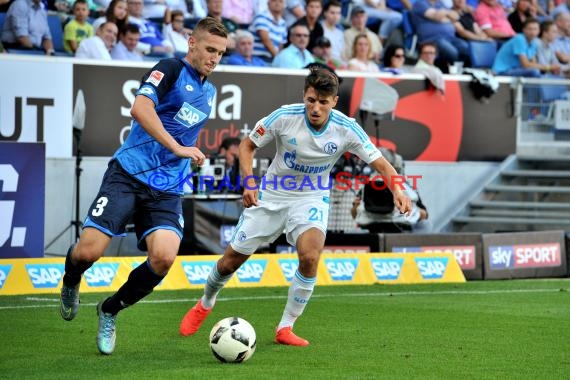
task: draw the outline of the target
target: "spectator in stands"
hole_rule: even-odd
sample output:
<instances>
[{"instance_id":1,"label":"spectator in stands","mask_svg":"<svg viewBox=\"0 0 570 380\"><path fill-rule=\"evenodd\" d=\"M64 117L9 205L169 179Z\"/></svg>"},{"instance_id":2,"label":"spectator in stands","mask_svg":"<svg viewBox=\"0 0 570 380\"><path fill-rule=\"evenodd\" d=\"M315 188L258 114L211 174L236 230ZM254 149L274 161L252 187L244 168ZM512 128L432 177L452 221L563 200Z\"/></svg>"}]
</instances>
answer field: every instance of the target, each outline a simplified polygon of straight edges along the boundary
<instances>
[{"instance_id":1,"label":"spectator in stands","mask_svg":"<svg viewBox=\"0 0 570 380\"><path fill-rule=\"evenodd\" d=\"M392 45L388 45L384 51L381 70L383 72L389 72L393 74L400 74L404 73L405 53L405 48L401 45L394 45L390 44Z\"/></svg>"},{"instance_id":2,"label":"spectator in stands","mask_svg":"<svg viewBox=\"0 0 570 380\"><path fill-rule=\"evenodd\" d=\"M5 13L8 11L9 7L13 1L14 0L0 0L0 13Z\"/></svg>"},{"instance_id":3,"label":"spectator in stands","mask_svg":"<svg viewBox=\"0 0 570 380\"><path fill-rule=\"evenodd\" d=\"M306 15L305 10L306 0L285 0L285 6L283 16L288 28L289 28L300 19Z\"/></svg>"},{"instance_id":4,"label":"spectator in stands","mask_svg":"<svg viewBox=\"0 0 570 380\"><path fill-rule=\"evenodd\" d=\"M341 9L342 11L341 3L337 0L329 0L324 7L323 13L324 17L322 21L322 24L324 35L331 43L331 54L332 58L343 63L342 55L344 48L344 28L339 24L341 17Z\"/></svg>"},{"instance_id":5,"label":"spectator in stands","mask_svg":"<svg viewBox=\"0 0 570 380\"><path fill-rule=\"evenodd\" d=\"M537 18L537 12L536 7L532 4L531 0L517 0L514 10L508 16L508 20L511 26L516 33L522 33L522 27L525 20L529 18Z\"/></svg>"},{"instance_id":6,"label":"spectator in stands","mask_svg":"<svg viewBox=\"0 0 570 380\"><path fill-rule=\"evenodd\" d=\"M100 25L105 22L108 21L114 22L117 26L118 30L121 30L124 26L128 24L127 0L112 0L107 8L104 16L97 18L93 23L93 27L96 31Z\"/></svg>"},{"instance_id":7,"label":"spectator in stands","mask_svg":"<svg viewBox=\"0 0 570 380\"><path fill-rule=\"evenodd\" d=\"M254 50L253 55L261 58L269 62L277 55L287 41L287 27L285 21L282 16L284 9L284 0L268 0L268 11L256 15L249 29L254 36Z\"/></svg>"},{"instance_id":8,"label":"spectator in stands","mask_svg":"<svg viewBox=\"0 0 570 380\"><path fill-rule=\"evenodd\" d=\"M317 40L313 49L313 54L315 62L320 63L329 67L334 70L343 69L347 67L340 61L332 57L331 50L331 42L327 37L322 36Z\"/></svg>"},{"instance_id":9,"label":"spectator in stands","mask_svg":"<svg viewBox=\"0 0 570 380\"><path fill-rule=\"evenodd\" d=\"M239 29L236 33L235 40L236 38L236 47L234 53L229 56L225 63L226 64L231 65L252 66L263 67L268 66L266 62L257 56L253 56L253 50L254 38L251 32L245 30Z\"/></svg>"},{"instance_id":10,"label":"spectator in stands","mask_svg":"<svg viewBox=\"0 0 570 380\"><path fill-rule=\"evenodd\" d=\"M321 15L323 8L322 0L307 0L305 12L306 12L305 16L299 19L297 23L304 23L308 28L310 33L309 42L307 48L313 54L313 48L317 39L324 35L324 31L319 19Z\"/></svg>"},{"instance_id":11,"label":"spectator in stands","mask_svg":"<svg viewBox=\"0 0 570 380\"><path fill-rule=\"evenodd\" d=\"M140 43L139 44L138 49L155 56L164 57L169 57L173 55L174 49L170 42L165 40L162 34L154 23L143 17L143 13L144 7L143 0L127 0L127 6L129 22L137 25L141 33Z\"/></svg>"},{"instance_id":12,"label":"spectator in stands","mask_svg":"<svg viewBox=\"0 0 570 380\"><path fill-rule=\"evenodd\" d=\"M558 5L552 10L551 15L553 17L560 13L570 13L570 8L569 4L570 0L565 0L567 1L560 1L559 3L557 2Z\"/></svg>"},{"instance_id":13,"label":"spectator in stands","mask_svg":"<svg viewBox=\"0 0 570 380\"><path fill-rule=\"evenodd\" d=\"M74 18L65 25L64 30L64 48L68 53L74 54L78 48L82 40L93 37L94 33L93 26L87 22L89 12L86 0L76 0L73 7Z\"/></svg>"},{"instance_id":14,"label":"spectator in stands","mask_svg":"<svg viewBox=\"0 0 570 380\"><path fill-rule=\"evenodd\" d=\"M314 62L314 58L310 52L307 49L309 38L309 29L304 23L295 23L290 29L290 45L278 53L275 57L272 63L272 67L289 68L295 68L299 69L304 67L310 63Z\"/></svg>"},{"instance_id":15,"label":"spectator in stands","mask_svg":"<svg viewBox=\"0 0 570 380\"><path fill-rule=\"evenodd\" d=\"M467 5L466 0L453 0L453 5L452 10L456 12L459 16L459 19L453 23L456 33L456 35L466 40L483 41L492 41L492 39L484 33L480 27L476 22L473 15L472 8Z\"/></svg>"},{"instance_id":16,"label":"spectator in stands","mask_svg":"<svg viewBox=\"0 0 570 380\"><path fill-rule=\"evenodd\" d=\"M555 1L553 0L533 0L532 3L536 9L537 11L538 18L542 20L551 19L552 12L555 8Z\"/></svg>"},{"instance_id":17,"label":"spectator in stands","mask_svg":"<svg viewBox=\"0 0 570 380\"><path fill-rule=\"evenodd\" d=\"M566 64L570 63L570 13L564 12L559 12L554 18L555 23L557 27L559 35L553 44L553 48L560 62Z\"/></svg>"},{"instance_id":18,"label":"spectator in stands","mask_svg":"<svg viewBox=\"0 0 570 380\"><path fill-rule=\"evenodd\" d=\"M369 37L364 33L356 36L354 41L352 45L352 52L351 57L348 62L347 70L366 72L380 72L379 67L377 63L372 59L373 55L371 49L371 43Z\"/></svg>"},{"instance_id":19,"label":"spectator in stands","mask_svg":"<svg viewBox=\"0 0 570 380\"><path fill-rule=\"evenodd\" d=\"M139 61L143 61L143 56L136 49L140 39L140 32L137 25L133 24L127 24L119 33L119 40L111 50L111 55L112 59L117 60Z\"/></svg>"},{"instance_id":20,"label":"spectator in stands","mask_svg":"<svg viewBox=\"0 0 570 380\"><path fill-rule=\"evenodd\" d=\"M387 7L385 0L353 0L354 4L363 7L369 18L373 18L381 20L381 22L378 34L383 45L385 45L388 38L402 23L403 17L401 13Z\"/></svg>"},{"instance_id":21,"label":"spectator in stands","mask_svg":"<svg viewBox=\"0 0 570 380\"><path fill-rule=\"evenodd\" d=\"M568 64L564 68L558 59L555 51L553 47L553 44L556 40L558 36L558 32L556 24L553 21L547 20L541 23L540 28L539 43L537 51L537 64L545 65L551 68L550 72L554 75L560 75L564 71L568 71Z\"/></svg>"},{"instance_id":22,"label":"spectator in stands","mask_svg":"<svg viewBox=\"0 0 570 380\"><path fill-rule=\"evenodd\" d=\"M452 64L457 61L462 61L469 64L469 46L467 41L456 36L455 24L460 18L458 13L444 6L440 0L417 0L412 7L412 13L417 31L419 43L432 42L436 44L438 52L436 64L441 70L447 71L448 65Z\"/></svg>"},{"instance_id":23,"label":"spectator in stands","mask_svg":"<svg viewBox=\"0 0 570 380\"><path fill-rule=\"evenodd\" d=\"M225 166L225 176L229 181L235 190L239 185L239 176L240 172L238 156L239 154L239 147L241 140L237 137L228 137L223 139L217 153L213 158L219 159L223 159Z\"/></svg>"},{"instance_id":24,"label":"spectator in stands","mask_svg":"<svg viewBox=\"0 0 570 380\"><path fill-rule=\"evenodd\" d=\"M104 22L96 31L95 36L83 40L76 52L74 57L81 58L108 60L112 60L110 52L116 42L118 32L116 24L112 22Z\"/></svg>"},{"instance_id":25,"label":"spectator in stands","mask_svg":"<svg viewBox=\"0 0 570 380\"><path fill-rule=\"evenodd\" d=\"M357 35L362 34L366 34L371 44L372 59L376 62L380 62L380 58L383 46L379 38L376 34L366 27L368 17L365 10L360 6L354 6L351 11L350 15L351 27L344 31L344 45L343 60L347 61L352 58L353 44Z\"/></svg>"},{"instance_id":26,"label":"spectator in stands","mask_svg":"<svg viewBox=\"0 0 570 380\"><path fill-rule=\"evenodd\" d=\"M426 77L426 81L428 88L437 90L443 95L445 92L445 83L442 72L435 64L438 52L436 43L432 42L425 42L419 45L419 59L413 69L413 72L422 74Z\"/></svg>"},{"instance_id":27,"label":"spectator in stands","mask_svg":"<svg viewBox=\"0 0 570 380\"><path fill-rule=\"evenodd\" d=\"M391 196L383 197L380 199L385 199L386 205L380 204L375 206L383 206L387 209L393 208L393 212L382 213L374 212L373 208L366 201L362 199L365 191L379 192L388 190L377 190L371 187L361 190L352 202L351 214L354 220L360 227L375 233L382 232L390 232L397 233L406 231L410 231L419 226L428 219L428 211L421 199L418 191L409 182L404 182L404 191L412 203L412 211L407 215L403 215L393 204L393 200ZM403 158L394 151L386 148L379 148L383 156L394 168L399 175L405 176ZM366 194L366 199L375 199L373 194ZM370 174L370 178L374 178L378 173L374 172Z\"/></svg>"},{"instance_id":28,"label":"spectator in stands","mask_svg":"<svg viewBox=\"0 0 570 380\"><path fill-rule=\"evenodd\" d=\"M207 16L215 19L219 21L223 24L226 29L228 33L228 49L227 53L235 48L235 32L239 29L239 25L230 19L222 16L223 2L222 0L207 0L207 8L208 12Z\"/></svg>"},{"instance_id":29,"label":"spectator in stands","mask_svg":"<svg viewBox=\"0 0 570 380\"><path fill-rule=\"evenodd\" d=\"M515 35L514 37L502 45L498 52L492 68L497 75L524 77L541 77L541 72L550 73L554 71L559 71L561 67L541 64L537 62L537 51L539 42L537 39L540 29L539 20L530 18L525 21L523 25L523 32Z\"/></svg>"},{"instance_id":30,"label":"spectator in stands","mask_svg":"<svg viewBox=\"0 0 570 380\"><path fill-rule=\"evenodd\" d=\"M1 39L5 48L9 51L11 49L43 50L48 55L53 55L54 51L51 33L47 21L47 11L42 7L41 0L15 0L10 6L6 15Z\"/></svg>"},{"instance_id":31,"label":"spectator in stands","mask_svg":"<svg viewBox=\"0 0 570 380\"><path fill-rule=\"evenodd\" d=\"M167 9L164 16L164 21L162 31L164 37L174 48L176 54L186 55L188 48L188 39L192 31L184 27L184 15L182 11L178 10L171 11L170 9Z\"/></svg>"},{"instance_id":32,"label":"spectator in stands","mask_svg":"<svg viewBox=\"0 0 570 380\"><path fill-rule=\"evenodd\" d=\"M192 17L199 19L206 17L207 13L207 7L206 0L189 0L192 4Z\"/></svg>"},{"instance_id":33,"label":"spectator in stands","mask_svg":"<svg viewBox=\"0 0 570 380\"><path fill-rule=\"evenodd\" d=\"M495 0L480 0L479 4L476 9L474 16L476 21L481 28L488 36L496 41L500 45L508 40L516 34L508 20L507 14L504 8Z\"/></svg>"},{"instance_id":34,"label":"spectator in stands","mask_svg":"<svg viewBox=\"0 0 570 380\"><path fill-rule=\"evenodd\" d=\"M255 2L258 0L223 0L222 15L224 17L230 19L234 22L239 25L247 25L251 24L256 13L255 10Z\"/></svg>"}]
</instances>

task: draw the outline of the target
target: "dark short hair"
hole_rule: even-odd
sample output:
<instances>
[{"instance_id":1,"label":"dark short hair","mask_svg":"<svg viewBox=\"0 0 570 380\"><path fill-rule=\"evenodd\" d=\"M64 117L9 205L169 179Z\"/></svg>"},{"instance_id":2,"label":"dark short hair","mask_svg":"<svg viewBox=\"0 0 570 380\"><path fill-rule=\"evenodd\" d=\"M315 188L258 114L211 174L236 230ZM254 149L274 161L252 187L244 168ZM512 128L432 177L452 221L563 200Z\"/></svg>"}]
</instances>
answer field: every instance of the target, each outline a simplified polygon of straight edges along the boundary
<instances>
[{"instance_id":1,"label":"dark short hair","mask_svg":"<svg viewBox=\"0 0 570 380\"><path fill-rule=\"evenodd\" d=\"M134 24L127 24L123 26L119 32L120 35L126 35L127 33L140 34L140 30L138 25Z\"/></svg>"},{"instance_id":2,"label":"dark short hair","mask_svg":"<svg viewBox=\"0 0 570 380\"><path fill-rule=\"evenodd\" d=\"M311 87L314 88L319 95L331 96L335 96L338 94L339 84L339 79L337 75L330 69L318 66L312 66L309 68L310 72L309 74L305 79L304 93Z\"/></svg>"},{"instance_id":3,"label":"dark short hair","mask_svg":"<svg viewBox=\"0 0 570 380\"><path fill-rule=\"evenodd\" d=\"M331 47L331 42L328 38L324 36L321 36L316 39L315 44L314 46L319 47Z\"/></svg>"},{"instance_id":4,"label":"dark short hair","mask_svg":"<svg viewBox=\"0 0 570 380\"><path fill-rule=\"evenodd\" d=\"M200 20L196 25L194 29L193 33L206 32L218 36L225 38L229 37L226 29L222 23L216 19L211 17L205 17Z\"/></svg>"},{"instance_id":5,"label":"dark short hair","mask_svg":"<svg viewBox=\"0 0 570 380\"><path fill-rule=\"evenodd\" d=\"M323 12L329 11L328 10L331 6L335 6L341 8L342 8L342 4L340 1L336 0L330 0L324 5Z\"/></svg>"},{"instance_id":6,"label":"dark short hair","mask_svg":"<svg viewBox=\"0 0 570 380\"><path fill-rule=\"evenodd\" d=\"M228 138L224 138L221 143L219 148L219 152L222 149L228 149L232 146L234 145L238 145L239 147L241 140L237 137L226 137Z\"/></svg>"}]
</instances>

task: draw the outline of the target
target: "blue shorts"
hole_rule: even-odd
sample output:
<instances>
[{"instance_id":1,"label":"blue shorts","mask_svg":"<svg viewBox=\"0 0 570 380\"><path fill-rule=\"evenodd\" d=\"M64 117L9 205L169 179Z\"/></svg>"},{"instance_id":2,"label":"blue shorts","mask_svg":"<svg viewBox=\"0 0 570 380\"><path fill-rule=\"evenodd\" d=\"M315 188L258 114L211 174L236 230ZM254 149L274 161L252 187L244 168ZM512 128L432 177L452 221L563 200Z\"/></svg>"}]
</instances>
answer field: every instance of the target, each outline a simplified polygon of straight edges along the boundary
<instances>
[{"instance_id":1,"label":"blue shorts","mask_svg":"<svg viewBox=\"0 0 570 380\"><path fill-rule=\"evenodd\" d=\"M147 251L145 237L154 231L160 229L173 230L182 240L184 223L181 200L180 195L157 191L138 181L125 171L116 160L111 160L104 176L98 195L90 207L82 228L93 227L110 236L126 236L126 225L133 222L138 241L138 248L143 251Z\"/></svg>"}]
</instances>

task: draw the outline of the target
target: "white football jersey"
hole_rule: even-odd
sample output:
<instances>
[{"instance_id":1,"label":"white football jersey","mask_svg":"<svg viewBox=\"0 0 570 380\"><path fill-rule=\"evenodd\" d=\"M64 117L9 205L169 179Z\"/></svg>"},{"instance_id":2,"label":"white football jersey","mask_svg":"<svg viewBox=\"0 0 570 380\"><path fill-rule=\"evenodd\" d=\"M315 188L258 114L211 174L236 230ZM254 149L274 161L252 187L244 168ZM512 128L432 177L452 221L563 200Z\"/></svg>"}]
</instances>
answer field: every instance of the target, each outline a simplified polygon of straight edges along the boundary
<instances>
[{"instance_id":1,"label":"white football jersey","mask_svg":"<svg viewBox=\"0 0 570 380\"><path fill-rule=\"evenodd\" d=\"M322 129L316 132L310 125L306 117L306 109L304 104L292 104L283 106L258 122L249 137L260 148L275 140L276 144L276 155L260 185L260 191L277 191L283 195L298 195L310 191L314 196L316 192L328 195L331 184L329 176L332 168L339 158L347 151L357 155L368 164L382 156L381 152L376 148L362 128L355 120L336 110L332 110L328 121Z\"/></svg>"}]
</instances>

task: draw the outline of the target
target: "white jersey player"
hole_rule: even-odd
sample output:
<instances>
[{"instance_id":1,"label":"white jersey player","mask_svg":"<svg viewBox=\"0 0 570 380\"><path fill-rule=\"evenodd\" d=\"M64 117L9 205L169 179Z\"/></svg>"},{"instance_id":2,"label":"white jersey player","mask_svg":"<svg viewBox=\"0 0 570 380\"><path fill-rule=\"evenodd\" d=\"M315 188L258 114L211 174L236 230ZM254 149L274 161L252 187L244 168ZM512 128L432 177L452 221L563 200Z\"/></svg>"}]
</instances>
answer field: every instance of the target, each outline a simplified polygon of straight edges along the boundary
<instances>
[{"instance_id":1,"label":"white jersey player","mask_svg":"<svg viewBox=\"0 0 570 380\"><path fill-rule=\"evenodd\" d=\"M276 329L275 343L297 346L307 346L309 342L293 333L292 328L295 321L302 313L312 294L316 278L319 258L325 242L329 207L329 172L339 157L347 151L354 153L387 178L388 184L393 191L395 205L403 213L411 212L411 202L399 187L391 181L398 176L395 170L370 141L363 129L352 119L333 109L338 101L338 76L326 68L313 68L305 80L303 104L283 106L258 122L249 137L240 143L239 155L244 184L243 202L245 207L228 248L209 274L203 296L185 315L180 326L180 333L186 336L194 334L213 308L217 295L234 273L256 250L261 244L272 242L285 230L288 242L297 247L299 266L290 285L288 298L282 318ZM277 144L277 153L266 175L258 186L251 172L255 150L273 141Z\"/></svg>"}]
</instances>

